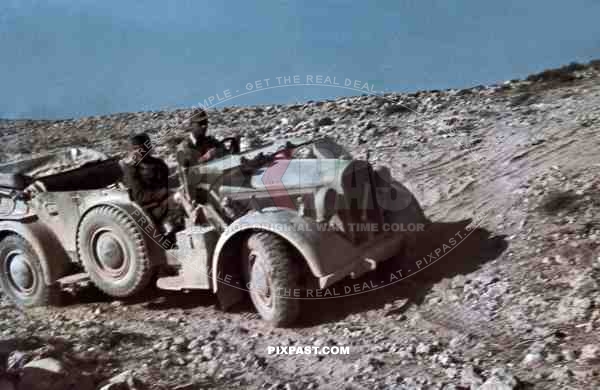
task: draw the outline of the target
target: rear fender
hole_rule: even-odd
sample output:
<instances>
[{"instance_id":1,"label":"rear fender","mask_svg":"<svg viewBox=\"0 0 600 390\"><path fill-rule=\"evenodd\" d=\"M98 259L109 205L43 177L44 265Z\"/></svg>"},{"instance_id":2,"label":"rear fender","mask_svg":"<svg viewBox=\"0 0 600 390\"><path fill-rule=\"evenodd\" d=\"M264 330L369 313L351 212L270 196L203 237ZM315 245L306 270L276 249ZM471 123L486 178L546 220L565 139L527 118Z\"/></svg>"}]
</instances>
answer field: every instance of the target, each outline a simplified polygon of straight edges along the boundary
<instances>
[{"instance_id":1,"label":"rear fender","mask_svg":"<svg viewBox=\"0 0 600 390\"><path fill-rule=\"evenodd\" d=\"M27 223L22 223L15 221L0 221L0 240L8 235L15 234L24 238L33 248L40 259L44 278L44 282L48 285L52 284L62 277L67 275L71 264L71 259L52 230L39 221Z\"/></svg>"},{"instance_id":2,"label":"rear fender","mask_svg":"<svg viewBox=\"0 0 600 390\"><path fill-rule=\"evenodd\" d=\"M316 223L302 217L294 210L274 208L268 208L260 211L247 214L230 225L221 236L215 248L212 263L212 285L213 291L218 292L218 282L224 280L227 284L227 275L220 274L227 249L238 243L238 239L252 231L260 230L272 232L287 241L302 257L313 275L318 278L322 277L334 271L342 266L352 254L353 245L335 232L320 231Z\"/></svg>"}]
</instances>

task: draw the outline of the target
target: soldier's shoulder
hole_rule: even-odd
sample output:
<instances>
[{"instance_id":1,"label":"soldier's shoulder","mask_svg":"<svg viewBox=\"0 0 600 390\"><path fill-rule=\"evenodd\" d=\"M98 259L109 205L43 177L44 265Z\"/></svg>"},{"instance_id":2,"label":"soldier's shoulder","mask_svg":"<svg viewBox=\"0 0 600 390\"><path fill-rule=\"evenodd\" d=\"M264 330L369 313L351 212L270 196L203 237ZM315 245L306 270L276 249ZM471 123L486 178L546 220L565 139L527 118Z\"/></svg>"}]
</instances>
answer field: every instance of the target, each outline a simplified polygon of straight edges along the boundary
<instances>
[{"instance_id":1,"label":"soldier's shoulder","mask_svg":"<svg viewBox=\"0 0 600 390\"><path fill-rule=\"evenodd\" d=\"M195 148L191 145L190 141L186 139L187 140L184 140L178 144L177 149L178 152L184 152L188 153L195 150Z\"/></svg>"},{"instance_id":2,"label":"soldier's shoulder","mask_svg":"<svg viewBox=\"0 0 600 390\"><path fill-rule=\"evenodd\" d=\"M122 176L123 181L125 182L127 186L131 186L134 179L137 171L137 167L132 158L126 157L117 161L121 170Z\"/></svg>"},{"instance_id":3,"label":"soldier's shoulder","mask_svg":"<svg viewBox=\"0 0 600 390\"><path fill-rule=\"evenodd\" d=\"M188 141L185 139L178 143L176 148L178 151L186 149L188 146Z\"/></svg>"}]
</instances>

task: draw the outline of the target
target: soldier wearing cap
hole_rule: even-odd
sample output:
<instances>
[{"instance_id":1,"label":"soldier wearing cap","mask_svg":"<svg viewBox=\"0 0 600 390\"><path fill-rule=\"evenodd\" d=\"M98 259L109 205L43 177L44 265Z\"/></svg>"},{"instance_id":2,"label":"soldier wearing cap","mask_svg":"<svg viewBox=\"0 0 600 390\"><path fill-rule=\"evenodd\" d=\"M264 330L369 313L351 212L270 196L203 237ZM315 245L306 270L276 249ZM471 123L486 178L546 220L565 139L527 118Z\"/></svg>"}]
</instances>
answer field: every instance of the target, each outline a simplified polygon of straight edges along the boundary
<instances>
[{"instance_id":1,"label":"soldier wearing cap","mask_svg":"<svg viewBox=\"0 0 600 390\"><path fill-rule=\"evenodd\" d=\"M216 139L206 135L208 128L208 117L206 111L199 109L195 111L190 119L190 126L188 127L189 135L178 147L177 159L180 165L185 168L205 162L209 161L223 154L223 145Z\"/></svg>"},{"instance_id":2,"label":"soldier wearing cap","mask_svg":"<svg viewBox=\"0 0 600 390\"><path fill-rule=\"evenodd\" d=\"M169 196L168 185L168 167L164 161L151 155L152 146L149 136L145 133L141 133L130 138L129 143L129 150L127 156L120 162L123 172L123 182L127 186L132 200L139 204L145 211L149 213L156 223L160 223L166 216L169 208L168 200Z\"/></svg>"}]
</instances>

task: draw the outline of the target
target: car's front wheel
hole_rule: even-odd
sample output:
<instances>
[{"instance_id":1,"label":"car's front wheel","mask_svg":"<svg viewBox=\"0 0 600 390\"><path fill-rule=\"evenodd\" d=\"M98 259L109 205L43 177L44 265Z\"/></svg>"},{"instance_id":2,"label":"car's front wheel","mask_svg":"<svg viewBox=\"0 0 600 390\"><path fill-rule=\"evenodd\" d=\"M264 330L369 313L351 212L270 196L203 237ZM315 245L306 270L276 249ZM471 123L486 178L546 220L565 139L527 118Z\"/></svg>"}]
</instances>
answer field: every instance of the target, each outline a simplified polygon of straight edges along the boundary
<instances>
[{"instance_id":1,"label":"car's front wheel","mask_svg":"<svg viewBox=\"0 0 600 390\"><path fill-rule=\"evenodd\" d=\"M297 286L298 274L292 253L288 245L283 239L272 233L259 232L253 234L247 239L244 258L245 275L251 300L263 319L276 326L282 326L289 325L296 320L299 314L299 300L292 297L286 292L293 291Z\"/></svg>"},{"instance_id":2,"label":"car's front wheel","mask_svg":"<svg viewBox=\"0 0 600 390\"><path fill-rule=\"evenodd\" d=\"M18 235L10 235L0 240L0 286L5 294L18 306L24 308L49 305L50 303L53 291L53 287L45 284L43 271L40 259L31 245L22 237Z\"/></svg>"}]
</instances>

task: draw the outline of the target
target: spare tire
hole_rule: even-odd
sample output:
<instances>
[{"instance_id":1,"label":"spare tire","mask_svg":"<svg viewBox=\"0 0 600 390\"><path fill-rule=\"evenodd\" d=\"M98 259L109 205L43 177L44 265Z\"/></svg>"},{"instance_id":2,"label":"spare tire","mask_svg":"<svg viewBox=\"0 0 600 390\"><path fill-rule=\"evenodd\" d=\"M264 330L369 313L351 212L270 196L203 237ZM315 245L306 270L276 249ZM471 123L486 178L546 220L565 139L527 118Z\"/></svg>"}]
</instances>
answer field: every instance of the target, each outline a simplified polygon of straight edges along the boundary
<instances>
[{"instance_id":1,"label":"spare tire","mask_svg":"<svg viewBox=\"0 0 600 390\"><path fill-rule=\"evenodd\" d=\"M77 250L79 259L92 281L100 290L113 297L123 298L136 294L145 288L152 278L153 270L146 243L142 230L128 213L118 208L109 206L100 206L89 211L83 218L77 231Z\"/></svg>"}]
</instances>

